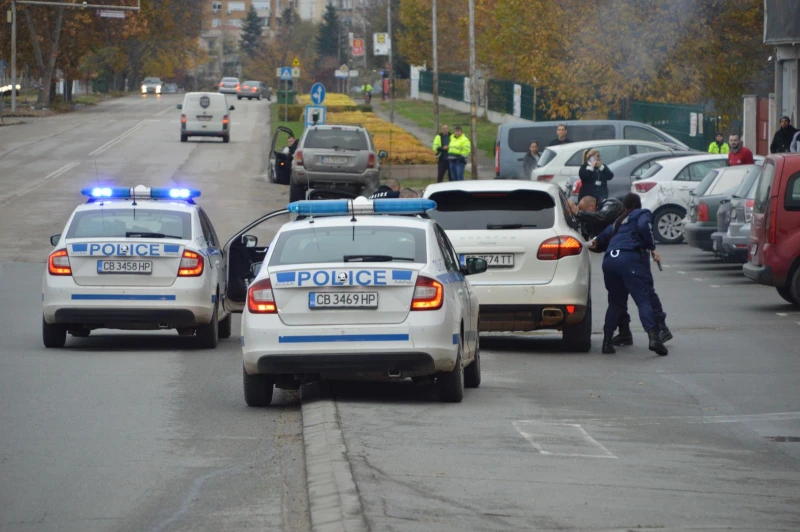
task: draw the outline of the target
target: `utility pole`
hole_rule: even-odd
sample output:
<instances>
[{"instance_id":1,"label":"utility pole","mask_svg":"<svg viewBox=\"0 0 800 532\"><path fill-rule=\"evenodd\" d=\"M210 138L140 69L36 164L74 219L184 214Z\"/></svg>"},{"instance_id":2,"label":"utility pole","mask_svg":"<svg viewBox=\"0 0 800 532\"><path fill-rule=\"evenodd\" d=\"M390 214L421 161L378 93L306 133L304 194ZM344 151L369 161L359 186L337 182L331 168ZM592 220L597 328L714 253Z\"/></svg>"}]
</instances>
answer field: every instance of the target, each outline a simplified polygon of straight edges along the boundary
<instances>
[{"instance_id":1,"label":"utility pole","mask_svg":"<svg viewBox=\"0 0 800 532\"><path fill-rule=\"evenodd\" d=\"M390 114L390 122L394 124L394 82L393 55L392 13L391 14L392 0L387 0L387 7L388 30L389 38L389 80Z\"/></svg>"},{"instance_id":2,"label":"utility pole","mask_svg":"<svg viewBox=\"0 0 800 532\"><path fill-rule=\"evenodd\" d=\"M367 35L366 30L366 0L361 0L362 12L362 31L364 46L364 73L361 78L365 80L365 84L369 82L368 77L368 60L367 55L369 47L368 42Z\"/></svg>"},{"instance_id":3,"label":"utility pole","mask_svg":"<svg viewBox=\"0 0 800 532\"><path fill-rule=\"evenodd\" d=\"M17 90L16 91L17 79L16 53L17 35L17 19L16 0L12 0L11 4L12 22L11 65L12 86L11 105L11 112L15 114L16 110Z\"/></svg>"},{"instance_id":4,"label":"utility pole","mask_svg":"<svg viewBox=\"0 0 800 532\"><path fill-rule=\"evenodd\" d=\"M472 168L471 179L478 179L477 127L476 76L475 34L475 0L469 0L469 34L470 68L470 102L471 124L471 162Z\"/></svg>"},{"instance_id":5,"label":"utility pole","mask_svg":"<svg viewBox=\"0 0 800 532\"><path fill-rule=\"evenodd\" d=\"M440 129L439 124L439 111L438 64L438 39L437 0L433 0L432 7L432 39L433 71L433 86L432 90L434 121L434 135L438 134Z\"/></svg>"}]
</instances>

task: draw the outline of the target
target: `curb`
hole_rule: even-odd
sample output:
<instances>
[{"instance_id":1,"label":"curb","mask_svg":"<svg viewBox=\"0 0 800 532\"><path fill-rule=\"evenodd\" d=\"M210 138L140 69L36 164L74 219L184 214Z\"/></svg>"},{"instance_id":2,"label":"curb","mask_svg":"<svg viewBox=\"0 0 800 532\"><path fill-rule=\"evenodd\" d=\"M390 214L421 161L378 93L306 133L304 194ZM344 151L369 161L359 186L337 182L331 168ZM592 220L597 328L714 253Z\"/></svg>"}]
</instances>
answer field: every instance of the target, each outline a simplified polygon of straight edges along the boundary
<instances>
[{"instance_id":1,"label":"curb","mask_svg":"<svg viewBox=\"0 0 800 532\"><path fill-rule=\"evenodd\" d=\"M318 387L306 385L301 388L303 436L308 494L312 530L316 532L368 532L369 528L364 517L359 494L346 453L346 446L339 422L338 411L333 400L319 396Z\"/></svg>"}]
</instances>

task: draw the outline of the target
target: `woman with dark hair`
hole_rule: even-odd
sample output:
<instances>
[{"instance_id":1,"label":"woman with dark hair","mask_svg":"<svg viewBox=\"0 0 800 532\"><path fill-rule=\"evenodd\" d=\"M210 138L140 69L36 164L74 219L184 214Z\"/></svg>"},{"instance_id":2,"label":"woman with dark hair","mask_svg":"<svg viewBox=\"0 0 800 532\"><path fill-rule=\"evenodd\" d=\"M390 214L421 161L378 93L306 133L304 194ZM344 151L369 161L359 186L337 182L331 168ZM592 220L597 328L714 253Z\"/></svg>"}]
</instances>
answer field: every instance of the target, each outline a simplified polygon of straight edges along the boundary
<instances>
[{"instance_id":1,"label":"woman with dark hair","mask_svg":"<svg viewBox=\"0 0 800 532\"><path fill-rule=\"evenodd\" d=\"M622 214L594 240L589 244L592 251L605 251L603 266L605 285L608 291L608 308L605 319L602 353L612 355L615 351L612 341L614 332L623 316L627 313L627 303L628 293L632 296L637 306L642 324L649 337L649 349L662 356L667 355L668 351L662 340L662 330L656 317L651 299L653 292L653 281L649 266L648 252L654 260L660 262L661 258L655 248L652 230L652 213L646 209L642 209L640 196L630 193L624 197Z\"/></svg>"},{"instance_id":2,"label":"woman with dark hair","mask_svg":"<svg viewBox=\"0 0 800 532\"><path fill-rule=\"evenodd\" d=\"M598 201L608 198L608 187L607 182L615 177L613 172L606 166L602 162L600 152L596 149L591 149L584 152L582 158L583 162L579 172L579 177L581 181L581 188L579 194L579 200L586 196L592 196L596 197Z\"/></svg>"}]
</instances>

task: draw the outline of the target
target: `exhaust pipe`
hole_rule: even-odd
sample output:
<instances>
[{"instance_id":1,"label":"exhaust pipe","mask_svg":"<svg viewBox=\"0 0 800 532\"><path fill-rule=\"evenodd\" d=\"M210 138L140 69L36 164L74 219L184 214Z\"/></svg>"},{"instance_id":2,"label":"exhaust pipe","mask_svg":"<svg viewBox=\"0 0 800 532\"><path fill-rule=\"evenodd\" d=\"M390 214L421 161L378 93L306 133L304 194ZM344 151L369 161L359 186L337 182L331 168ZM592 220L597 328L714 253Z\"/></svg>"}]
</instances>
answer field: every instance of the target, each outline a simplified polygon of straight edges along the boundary
<instances>
[{"instance_id":1,"label":"exhaust pipe","mask_svg":"<svg viewBox=\"0 0 800 532\"><path fill-rule=\"evenodd\" d=\"M391 378L401 378L402 376L402 371L398 370L389 370L388 373L388 377Z\"/></svg>"},{"instance_id":2,"label":"exhaust pipe","mask_svg":"<svg viewBox=\"0 0 800 532\"><path fill-rule=\"evenodd\" d=\"M170 328L168 323L162 322L158 322L157 325L159 329L168 329Z\"/></svg>"},{"instance_id":3,"label":"exhaust pipe","mask_svg":"<svg viewBox=\"0 0 800 532\"><path fill-rule=\"evenodd\" d=\"M560 322L564 319L564 315L562 310L558 308L545 308L542 312L542 320L544 324L548 325L552 325L556 324Z\"/></svg>"}]
</instances>

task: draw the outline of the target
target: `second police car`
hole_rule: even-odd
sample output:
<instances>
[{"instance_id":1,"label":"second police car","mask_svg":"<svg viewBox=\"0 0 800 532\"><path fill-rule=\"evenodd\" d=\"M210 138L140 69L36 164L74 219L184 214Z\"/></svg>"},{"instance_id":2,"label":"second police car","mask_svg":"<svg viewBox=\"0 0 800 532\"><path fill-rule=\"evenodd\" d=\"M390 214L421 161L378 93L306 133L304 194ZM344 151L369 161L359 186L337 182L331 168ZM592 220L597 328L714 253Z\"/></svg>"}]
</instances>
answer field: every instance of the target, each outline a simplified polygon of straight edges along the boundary
<instances>
[{"instance_id":1,"label":"second police car","mask_svg":"<svg viewBox=\"0 0 800 532\"><path fill-rule=\"evenodd\" d=\"M463 399L464 387L477 387L480 383L480 359L478 335L478 302L465 276L486 271L486 261L472 258L461 268L451 242L436 222L420 215L436 206L432 200L371 200L361 197L351 200L298 201L289 205L288 210L298 215L297 220L284 224L273 238L255 278L248 286L242 321L243 376L245 400L249 406L265 406L271 403L274 387L295 388L303 381L330 378L405 379L435 379L441 400L457 402Z\"/></svg>"},{"instance_id":2,"label":"second police car","mask_svg":"<svg viewBox=\"0 0 800 532\"><path fill-rule=\"evenodd\" d=\"M226 293L225 263L217 236L206 214L192 199L200 195L199 191L182 188L149 188L140 185L134 188L120 187L97 187L82 190L89 200L75 209L61 234L51 237L51 244L56 247L49 256L42 286L43 315L42 330L44 346L52 348L64 347L67 333L77 337L87 337L92 330L100 328L138 330L175 329L182 335L195 335L201 347L215 348L219 337L228 338L231 332L231 317L222 306L220 296Z\"/></svg>"}]
</instances>

